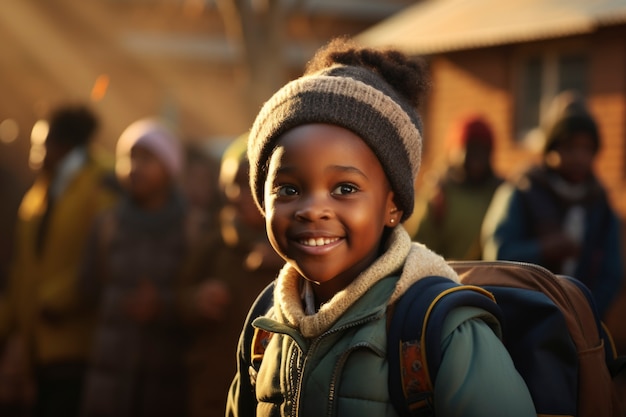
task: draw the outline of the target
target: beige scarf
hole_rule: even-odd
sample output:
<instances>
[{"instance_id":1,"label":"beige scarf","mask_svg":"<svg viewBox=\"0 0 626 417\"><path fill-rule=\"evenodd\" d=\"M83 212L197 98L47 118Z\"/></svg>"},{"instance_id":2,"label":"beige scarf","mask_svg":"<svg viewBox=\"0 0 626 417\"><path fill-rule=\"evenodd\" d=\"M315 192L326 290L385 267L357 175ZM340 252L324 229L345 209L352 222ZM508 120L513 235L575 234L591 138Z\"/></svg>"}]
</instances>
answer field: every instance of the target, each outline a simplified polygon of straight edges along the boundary
<instances>
[{"instance_id":1,"label":"beige scarf","mask_svg":"<svg viewBox=\"0 0 626 417\"><path fill-rule=\"evenodd\" d=\"M360 274L357 278L344 289L336 294L314 314L306 316L301 297L301 282L302 278L296 270L289 264L285 265L279 274L274 292L274 311L278 319L298 328L304 337L316 337L329 329L336 320L370 288L380 280L395 273L400 273L400 277L389 300L389 304L393 303L414 283L423 277L434 275L446 277L458 282L458 276L443 258L421 244L413 242L402 225L395 227L389 238L386 251L367 269Z\"/></svg>"}]
</instances>

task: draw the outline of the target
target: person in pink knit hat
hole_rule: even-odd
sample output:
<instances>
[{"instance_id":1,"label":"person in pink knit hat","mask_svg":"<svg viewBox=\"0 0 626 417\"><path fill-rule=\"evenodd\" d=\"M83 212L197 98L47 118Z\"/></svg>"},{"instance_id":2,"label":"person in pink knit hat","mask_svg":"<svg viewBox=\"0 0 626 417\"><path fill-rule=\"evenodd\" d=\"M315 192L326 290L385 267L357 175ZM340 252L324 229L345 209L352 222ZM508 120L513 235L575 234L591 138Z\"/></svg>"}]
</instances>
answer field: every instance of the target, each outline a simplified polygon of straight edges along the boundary
<instances>
[{"instance_id":1,"label":"person in pink knit hat","mask_svg":"<svg viewBox=\"0 0 626 417\"><path fill-rule=\"evenodd\" d=\"M209 233L202 233L208 223L206 218L190 210L181 190L179 179L183 166L183 151L178 136L162 122L155 119L143 119L132 124L122 133L116 147L116 172L127 196L111 211L105 214L96 225L90 244L82 275L83 290L100 308L99 321L95 334L91 365L86 382L82 416L155 417L185 416L188 408L185 359L187 335L180 308L184 298L184 282L197 281L208 273L211 259L206 256L210 242L205 241ZM225 288L216 285L209 303L216 315L229 298Z\"/></svg>"}]
</instances>

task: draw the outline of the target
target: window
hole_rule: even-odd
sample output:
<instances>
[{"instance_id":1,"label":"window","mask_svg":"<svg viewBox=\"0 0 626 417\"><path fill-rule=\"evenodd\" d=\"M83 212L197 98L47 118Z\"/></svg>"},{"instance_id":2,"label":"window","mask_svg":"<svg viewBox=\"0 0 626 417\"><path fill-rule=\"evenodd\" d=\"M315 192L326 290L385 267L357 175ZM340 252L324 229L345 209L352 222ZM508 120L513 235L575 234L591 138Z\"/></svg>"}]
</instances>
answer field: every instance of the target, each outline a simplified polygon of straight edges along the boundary
<instances>
[{"instance_id":1,"label":"window","mask_svg":"<svg viewBox=\"0 0 626 417\"><path fill-rule=\"evenodd\" d=\"M548 53L529 55L522 59L518 68L518 83L519 89L516 95L515 103L516 107L516 139L525 140L533 136L553 98L562 91L571 89L579 91L584 97L587 87L587 69L588 59L584 53L575 52L573 53Z\"/></svg>"}]
</instances>

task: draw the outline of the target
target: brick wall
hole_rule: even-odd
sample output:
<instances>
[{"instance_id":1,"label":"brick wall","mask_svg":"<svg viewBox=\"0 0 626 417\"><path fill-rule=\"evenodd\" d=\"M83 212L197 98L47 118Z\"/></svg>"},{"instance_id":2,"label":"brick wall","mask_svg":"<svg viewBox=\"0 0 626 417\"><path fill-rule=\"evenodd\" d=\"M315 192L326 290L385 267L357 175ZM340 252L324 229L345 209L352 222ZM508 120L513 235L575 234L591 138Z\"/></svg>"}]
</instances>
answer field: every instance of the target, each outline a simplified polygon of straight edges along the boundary
<instances>
[{"instance_id":1,"label":"brick wall","mask_svg":"<svg viewBox=\"0 0 626 417\"><path fill-rule=\"evenodd\" d=\"M458 119L471 112L483 114L493 126L496 135L497 145L494 161L496 170L507 177L513 177L536 159L537 155L513 139L515 74L515 53L523 46L515 45L456 52L434 56L430 58L433 87L424 110L426 135L424 166L418 184L428 178L431 171L441 165L445 159L445 142L452 126ZM604 144L596 160L596 172L607 188L612 202L622 218L626 219L626 95L626 26L602 30L588 38L580 37L579 41L585 41L589 46L589 82L588 103L599 124ZM558 49L559 42L568 43L572 38L561 41L551 41L551 46ZM541 42L536 42L535 47L541 47Z\"/></svg>"},{"instance_id":2,"label":"brick wall","mask_svg":"<svg viewBox=\"0 0 626 417\"><path fill-rule=\"evenodd\" d=\"M612 202L623 218L626 218L626 199L624 195L626 191L626 166L625 144L626 140L626 27L603 31L595 36L592 42L593 46L590 73L590 107L597 119L601 130L603 145L598 157L596 168L597 174L609 190Z\"/></svg>"}]
</instances>

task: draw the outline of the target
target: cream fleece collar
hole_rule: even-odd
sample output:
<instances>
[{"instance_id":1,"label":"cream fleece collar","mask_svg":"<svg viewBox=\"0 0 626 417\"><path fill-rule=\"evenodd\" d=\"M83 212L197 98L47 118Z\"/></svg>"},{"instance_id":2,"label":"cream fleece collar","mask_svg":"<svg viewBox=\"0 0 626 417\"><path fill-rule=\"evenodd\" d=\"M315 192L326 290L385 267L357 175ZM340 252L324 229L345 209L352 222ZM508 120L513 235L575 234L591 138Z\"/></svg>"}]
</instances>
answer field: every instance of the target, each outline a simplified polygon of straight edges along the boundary
<instances>
[{"instance_id":1,"label":"cream fleece collar","mask_svg":"<svg viewBox=\"0 0 626 417\"><path fill-rule=\"evenodd\" d=\"M387 249L369 268L364 271L347 287L336 294L313 315L305 314L300 292L302 278L294 268L288 264L280 271L274 292L274 311L278 319L298 329L304 337L315 337L328 330L337 319L346 312L348 308L376 283L382 279L395 273L401 273L395 289L388 302L390 304L396 300L414 283L424 277L434 275L446 277L458 282L458 276L442 257L436 254L423 245L413 242L402 225L396 226L390 236Z\"/></svg>"}]
</instances>

